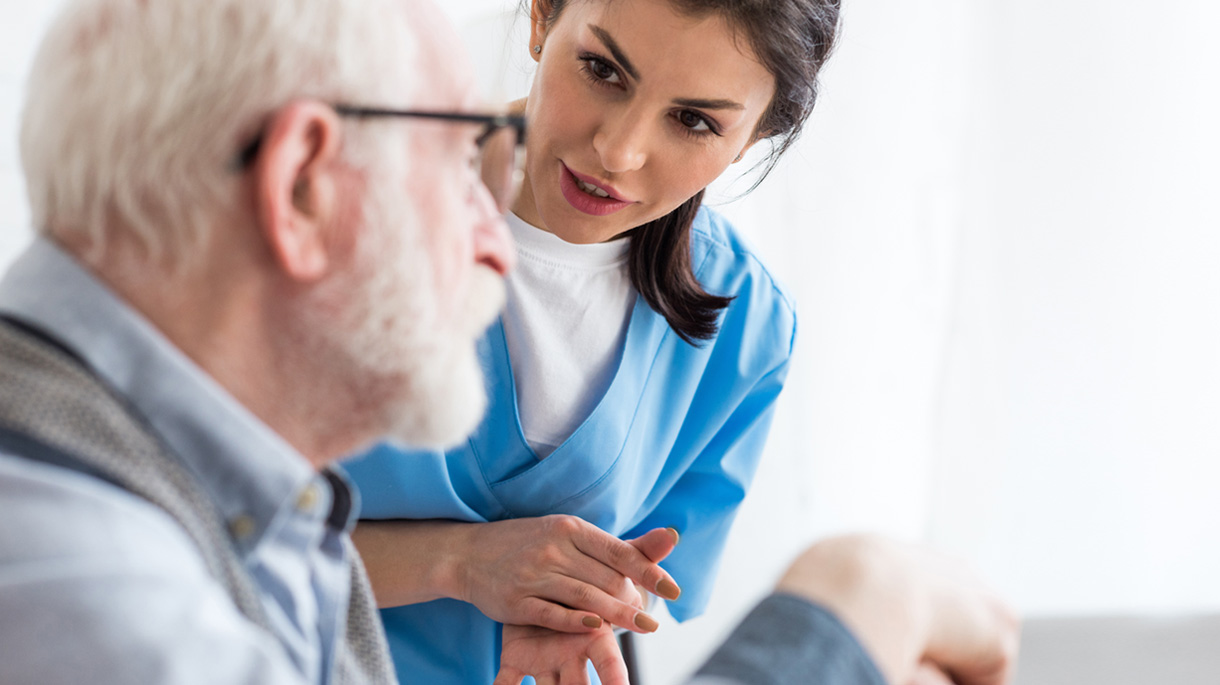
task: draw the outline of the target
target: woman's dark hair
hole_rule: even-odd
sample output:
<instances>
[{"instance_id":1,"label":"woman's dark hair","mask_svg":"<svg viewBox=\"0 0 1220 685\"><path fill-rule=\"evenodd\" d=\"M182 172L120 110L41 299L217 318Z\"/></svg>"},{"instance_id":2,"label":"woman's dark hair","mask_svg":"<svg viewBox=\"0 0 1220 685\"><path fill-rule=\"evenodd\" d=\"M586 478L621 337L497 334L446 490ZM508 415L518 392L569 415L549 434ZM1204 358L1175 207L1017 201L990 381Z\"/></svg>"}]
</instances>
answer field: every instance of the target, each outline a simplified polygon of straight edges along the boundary
<instances>
[{"instance_id":1,"label":"woman's dark hair","mask_svg":"<svg viewBox=\"0 0 1220 685\"><path fill-rule=\"evenodd\" d=\"M763 170L750 188L757 187L797 139L815 103L818 92L818 74L832 50L839 22L840 0L668 0L679 12L696 17L714 14L722 16L737 35L745 39L756 57L775 79L775 95L757 127L756 137L770 139L771 153L759 165ZM706 292L693 273L690 251L690 229L705 194L701 191L667 215L630 231L629 272L633 285L655 311L662 315L678 335L692 345L716 336L718 315L733 299ZM556 20L570 0L543 0L550 5L548 24Z\"/></svg>"}]
</instances>

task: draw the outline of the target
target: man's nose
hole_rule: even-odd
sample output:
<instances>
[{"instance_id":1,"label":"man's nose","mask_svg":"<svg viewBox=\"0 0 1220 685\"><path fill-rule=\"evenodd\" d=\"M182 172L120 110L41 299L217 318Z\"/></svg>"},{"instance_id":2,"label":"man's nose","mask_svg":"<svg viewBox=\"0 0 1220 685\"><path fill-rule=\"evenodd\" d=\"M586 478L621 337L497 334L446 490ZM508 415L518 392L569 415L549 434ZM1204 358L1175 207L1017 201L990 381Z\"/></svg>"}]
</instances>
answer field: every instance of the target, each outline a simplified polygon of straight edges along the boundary
<instances>
[{"instance_id":1,"label":"man's nose","mask_svg":"<svg viewBox=\"0 0 1220 685\"><path fill-rule=\"evenodd\" d=\"M504 217L498 209L490 193L481 184L477 191L476 210L476 219L473 238L474 255L476 263L486 266L504 277L516 264L516 250Z\"/></svg>"}]
</instances>

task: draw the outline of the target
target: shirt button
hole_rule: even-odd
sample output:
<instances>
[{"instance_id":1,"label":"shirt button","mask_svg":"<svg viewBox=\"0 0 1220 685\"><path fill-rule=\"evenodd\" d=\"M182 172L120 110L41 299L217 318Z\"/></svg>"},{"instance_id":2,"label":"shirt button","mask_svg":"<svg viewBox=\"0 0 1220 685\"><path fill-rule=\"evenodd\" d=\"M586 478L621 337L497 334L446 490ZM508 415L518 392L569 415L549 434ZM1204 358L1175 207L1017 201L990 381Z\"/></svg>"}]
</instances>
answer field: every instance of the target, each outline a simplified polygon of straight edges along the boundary
<instances>
[{"instance_id":1,"label":"shirt button","mask_svg":"<svg viewBox=\"0 0 1220 685\"><path fill-rule=\"evenodd\" d=\"M230 531L234 537L240 540L247 538L254 533L255 523L252 517L245 515L239 515L232 519L229 524Z\"/></svg>"},{"instance_id":2,"label":"shirt button","mask_svg":"<svg viewBox=\"0 0 1220 685\"><path fill-rule=\"evenodd\" d=\"M302 512L311 512L316 506L320 497L319 487L315 484L311 484L302 491L298 497L296 504L298 510Z\"/></svg>"}]
</instances>

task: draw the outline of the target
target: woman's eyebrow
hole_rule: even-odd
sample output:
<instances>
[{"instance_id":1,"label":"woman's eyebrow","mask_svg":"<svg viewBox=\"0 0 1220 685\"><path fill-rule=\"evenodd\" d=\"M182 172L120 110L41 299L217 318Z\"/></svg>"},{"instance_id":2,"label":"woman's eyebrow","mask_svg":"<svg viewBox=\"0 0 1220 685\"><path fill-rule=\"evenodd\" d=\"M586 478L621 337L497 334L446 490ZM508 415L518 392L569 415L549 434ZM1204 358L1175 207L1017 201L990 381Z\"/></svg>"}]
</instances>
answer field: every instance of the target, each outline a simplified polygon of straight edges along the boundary
<instances>
[{"instance_id":1,"label":"woman's eyebrow","mask_svg":"<svg viewBox=\"0 0 1220 685\"><path fill-rule=\"evenodd\" d=\"M690 99L682 98L680 99L675 99L674 103L680 106L699 109L722 110L744 110L745 106L738 102L726 99Z\"/></svg>"},{"instance_id":2,"label":"woman's eyebrow","mask_svg":"<svg viewBox=\"0 0 1220 685\"><path fill-rule=\"evenodd\" d=\"M602 43L629 76L638 81L640 80L638 71L624 52L608 31L599 26L591 24L587 27ZM674 100L676 105L698 109L721 110L744 110L746 106L735 101L726 99L699 99L683 98Z\"/></svg>"},{"instance_id":3,"label":"woman's eyebrow","mask_svg":"<svg viewBox=\"0 0 1220 685\"><path fill-rule=\"evenodd\" d=\"M589 30L603 43L606 48L629 76L636 80L640 80L638 72L621 48L609 33L604 29L595 25L588 25Z\"/></svg>"}]
</instances>

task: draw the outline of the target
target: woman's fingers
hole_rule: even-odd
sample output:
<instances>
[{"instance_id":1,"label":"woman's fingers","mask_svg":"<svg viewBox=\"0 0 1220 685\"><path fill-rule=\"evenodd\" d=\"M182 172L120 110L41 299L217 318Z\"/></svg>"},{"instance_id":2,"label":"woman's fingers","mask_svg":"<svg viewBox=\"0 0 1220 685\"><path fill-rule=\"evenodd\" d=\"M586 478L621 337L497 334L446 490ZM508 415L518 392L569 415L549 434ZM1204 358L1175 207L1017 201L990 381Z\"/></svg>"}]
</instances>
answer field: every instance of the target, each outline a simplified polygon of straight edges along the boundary
<instances>
[{"instance_id":1,"label":"woman's fingers","mask_svg":"<svg viewBox=\"0 0 1220 685\"><path fill-rule=\"evenodd\" d=\"M637 547L612 536L583 521L576 518L581 532L572 536L572 540L578 550L629 578L660 597L671 600L676 599L680 594L680 589L669 574Z\"/></svg>"},{"instance_id":2,"label":"woman's fingers","mask_svg":"<svg viewBox=\"0 0 1220 685\"><path fill-rule=\"evenodd\" d=\"M603 591L615 599L640 609L646 609L646 605L634 581L593 559L583 556L573 561L573 569L568 575L574 579L579 579Z\"/></svg>"},{"instance_id":3,"label":"woman's fingers","mask_svg":"<svg viewBox=\"0 0 1220 685\"><path fill-rule=\"evenodd\" d=\"M477 525L462 543L462 552L457 555L458 598L476 605L485 615L504 623L542 626L562 632L586 632L597 627L597 617L635 632L651 632L657 628L656 620L640 612L641 602L633 583L664 599L676 599L682 592L670 576L656 563L672 552L678 536L670 529L657 529L627 543L576 517L557 515Z\"/></svg>"},{"instance_id":4,"label":"woman's fingers","mask_svg":"<svg viewBox=\"0 0 1220 685\"><path fill-rule=\"evenodd\" d=\"M521 602L518 613L525 618L520 625L532 625L566 633L582 633L600 628L604 623L603 617L594 612L571 609L553 601L536 597L528 597Z\"/></svg>"},{"instance_id":5,"label":"woman's fingers","mask_svg":"<svg viewBox=\"0 0 1220 685\"><path fill-rule=\"evenodd\" d=\"M568 607L578 606L601 617L612 624L635 632L646 633L655 631L658 626L656 620L633 604L625 602L595 586L568 578L559 580L552 593L554 602L551 606L561 605ZM566 631L570 632L585 632L583 631Z\"/></svg>"},{"instance_id":6,"label":"woman's fingers","mask_svg":"<svg viewBox=\"0 0 1220 685\"><path fill-rule=\"evenodd\" d=\"M672 528L657 528L627 542L638 549L651 561L655 563L661 562L671 553L678 543L680 538L678 531Z\"/></svg>"}]
</instances>

